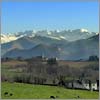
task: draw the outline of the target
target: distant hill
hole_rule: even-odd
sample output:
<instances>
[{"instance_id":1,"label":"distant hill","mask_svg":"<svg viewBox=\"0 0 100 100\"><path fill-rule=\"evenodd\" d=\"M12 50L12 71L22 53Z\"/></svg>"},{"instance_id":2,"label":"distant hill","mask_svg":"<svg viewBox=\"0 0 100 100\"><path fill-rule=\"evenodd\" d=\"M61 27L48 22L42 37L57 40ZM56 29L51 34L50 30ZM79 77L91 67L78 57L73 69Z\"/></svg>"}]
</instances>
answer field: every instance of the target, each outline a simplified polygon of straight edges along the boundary
<instances>
[{"instance_id":1,"label":"distant hill","mask_svg":"<svg viewBox=\"0 0 100 100\"><path fill-rule=\"evenodd\" d=\"M22 56L20 57L26 58L28 57L29 58L33 56L39 56L43 55L47 57L58 57L60 59L74 60L83 59L88 59L89 57L89 56L93 55L97 55L98 57L99 53L99 35L94 35L96 36L93 36L87 39L83 39L75 41L70 42L65 40L61 40L53 39L46 37L41 36L29 37L23 37L17 40L7 43L1 45L2 49L2 51L5 50L5 53L2 54L2 57L17 57Z\"/></svg>"},{"instance_id":2,"label":"distant hill","mask_svg":"<svg viewBox=\"0 0 100 100\"><path fill-rule=\"evenodd\" d=\"M19 49L30 49L39 44L45 44L43 45L47 44L46 45L56 44L60 44L65 43L68 41L66 40L62 40L64 39L60 40L54 39L46 37L41 36L29 37L25 36L25 37L20 38L14 41L9 42L7 43L1 44L1 50L3 56L6 52L7 52L16 48Z\"/></svg>"},{"instance_id":3,"label":"distant hill","mask_svg":"<svg viewBox=\"0 0 100 100\"><path fill-rule=\"evenodd\" d=\"M59 55L59 50L56 48L48 45L40 44L30 49L26 49L22 50L17 48L18 49L15 49L11 50L4 55L2 56L5 57L9 57L13 58L20 57L26 58L30 58L34 56L40 56L53 57L58 57Z\"/></svg>"}]
</instances>

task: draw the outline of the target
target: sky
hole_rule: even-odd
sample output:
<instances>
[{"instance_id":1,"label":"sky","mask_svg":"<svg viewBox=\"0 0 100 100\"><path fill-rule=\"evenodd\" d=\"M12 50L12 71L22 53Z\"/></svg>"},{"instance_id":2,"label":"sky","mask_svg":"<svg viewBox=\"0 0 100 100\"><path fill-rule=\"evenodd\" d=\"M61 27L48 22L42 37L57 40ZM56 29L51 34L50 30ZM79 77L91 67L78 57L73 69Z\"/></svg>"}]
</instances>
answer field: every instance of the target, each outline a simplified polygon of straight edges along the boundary
<instances>
[{"instance_id":1,"label":"sky","mask_svg":"<svg viewBox=\"0 0 100 100\"><path fill-rule=\"evenodd\" d=\"M60 30L67 29L65 30L72 29L70 30L82 28L87 29L90 31L94 32L98 32L99 30L99 9L98 2L93 2L89 1L91 2L2 2L1 17L1 33L12 33L19 32L27 30L45 30L43 29L52 30Z\"/></svg>"}]
</instances>

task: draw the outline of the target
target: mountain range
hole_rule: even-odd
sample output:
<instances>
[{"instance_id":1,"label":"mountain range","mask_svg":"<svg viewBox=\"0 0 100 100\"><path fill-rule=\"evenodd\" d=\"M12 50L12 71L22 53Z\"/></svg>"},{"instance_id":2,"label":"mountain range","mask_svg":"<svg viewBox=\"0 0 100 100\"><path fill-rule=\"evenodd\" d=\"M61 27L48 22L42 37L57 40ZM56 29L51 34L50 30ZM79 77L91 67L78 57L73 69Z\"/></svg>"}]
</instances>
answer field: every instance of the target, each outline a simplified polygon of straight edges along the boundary
<instances>
[{"instance_id":1,"label":"mountain range","mask_svg":"<svg viewBox=\"0 0 100 100\"><path fill-rule=\"evenodd\" d=\"M66 37L69 33L67 34L66 32L65 36L65 38L63 34L60 34L60 31L55 31L58 33L51 33L54 34L59 34L56 36L57 35L52 35L52 37L49 35L44 35L44 33L47 34L46 31L42 33L42 32L39 33L39 30L38 33L40 34L31 34L32 32L33 31L28 31L25 33L20 33L20 35L16 34L16 38L17 36L18 38L9 42L3 43L1 45L1 51L2 55L0 55L4 58L5 57L17 58L16 57L30 58L34 56L44 56L49 58L53 57L57 57L58 59L71 60L84 59L88 59L89 56L94 55L99 55L99 35L95 33L90 33L86 30L79 30L79 29L75 31L74 32L73 34L77 36L75 37L79 36L76 34L91 34L84 37L80 35L80 37L73 39L73 35L71 36L73 40L68 39ZM61 37L62 35L64 38L59 38L58 35ZM79 31L82 33L77 33ZM33 32L36 33L37 33L37 32ZM21 36L22 35L24 36Z\"/></svg>"},{"instance_id":2,"label":"mountain range","mask_svg":"<svg viewBox=\"0 0 100 100\"><path fill-rule=\"evenodd\" d=\"M62 31L56 30L52 31L44 30L37 31L31 30L23 32L12 33L11 35L11 33L7 34L1 34L1 43L5 43L19 39L19 38L27 36L28 37L33 37L37 35L37 36L41 36L48 37L54 39L60 40L64 39L69 41L73 41L81 39L85 39L95 35L99 33L93 32L89 32L88 30L84 29L76 29L74 30L60 30Z\"/></svg>"}]
</instances>

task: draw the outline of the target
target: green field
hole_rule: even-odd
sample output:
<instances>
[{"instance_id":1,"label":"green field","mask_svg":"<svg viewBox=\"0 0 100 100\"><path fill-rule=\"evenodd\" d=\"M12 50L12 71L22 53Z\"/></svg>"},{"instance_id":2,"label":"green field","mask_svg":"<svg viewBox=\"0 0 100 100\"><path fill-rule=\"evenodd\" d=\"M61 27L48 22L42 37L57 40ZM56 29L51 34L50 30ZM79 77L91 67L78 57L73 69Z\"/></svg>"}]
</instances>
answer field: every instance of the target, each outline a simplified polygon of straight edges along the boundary
<instances>
[{"instance_id":1,"label":"green field","mask_svg":"<svg viewBox=\"0 0 100 100\"><path fill-rule=\"evenodd\" d=\"M80 90L66 89L62 87L52 86L36 85L29 84L19 83L14 83L2 82L1 87L2 90L1 95L3 99L8 99L6 98L11 99L11 98L14 99L41 99L39 98L44 99L49 99L51 95L52 96L56 96L54 97L58 96L58 99L72 99L77 98L78 95L82 100L82 98L85 99L95 99L99 98L99 92L93 91ZM7 95L4 95L5 92L9 92L8 93ZM10 96L9 94L11 93L14 95Z\"/></svg>"}]
</instances>

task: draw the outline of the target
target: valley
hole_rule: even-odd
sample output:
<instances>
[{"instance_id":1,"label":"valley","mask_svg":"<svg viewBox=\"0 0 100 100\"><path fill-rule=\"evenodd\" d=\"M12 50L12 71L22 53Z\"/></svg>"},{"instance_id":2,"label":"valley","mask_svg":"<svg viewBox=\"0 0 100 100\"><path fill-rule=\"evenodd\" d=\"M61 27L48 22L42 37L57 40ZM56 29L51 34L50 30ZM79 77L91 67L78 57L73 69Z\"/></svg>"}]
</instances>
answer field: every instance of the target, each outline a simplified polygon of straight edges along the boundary
<instances>
[{"instance_id":1,"label":"valley","mask_svg":"<svg viewBox=\"0 0 100 100\"><path fill-rule=\"evenodd\" d=\"M16 34L17 37L12 40L10 40L1 44L1 67L2 73L1 71L2 91L2 98L33 98L37 99L42 98L42 99L46 98L47 99L53 97L51 98L56 98L56 96L60 99L69 98L73 99L78 98L84 98L88 99L93 98L98 98L99 84L98 85L99 79L99 35L95 33L89 36L89 32L85 30L86 31L79 30L75 30L69 34L73 34L74 31L77 37L73 36L71 41L70 42L71 35L69 39L64 34L68 31L65 31L61 32L62 36L59 35L61 34L57 31L47 34L47 31L42 31L43 35L40 35L41 31L36 35L31 31L28 31L24 33L20 33L20 35ZM35 88L30 90L32 92L27 92L30 88L34 87ZM17 92L21 90L21 95ZM27 96L23 94L28 94L28 96ZM45 94L41 93L44 91ZM49 93L46 92L49 90ZM71 95L68 94L71 92ZM82 35L82 37L78 36ZM25 86L25 90L23 89ZM10 94L7 92L11 92ZM65 36L65 38L62 37ZM40 89L40 91L37 90ZM67 35L68 36L69 32ZM56 95L53 94L55 93Z\"/></svg>"}]
</instances>

